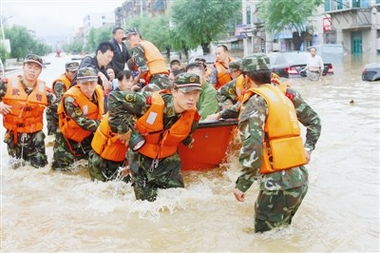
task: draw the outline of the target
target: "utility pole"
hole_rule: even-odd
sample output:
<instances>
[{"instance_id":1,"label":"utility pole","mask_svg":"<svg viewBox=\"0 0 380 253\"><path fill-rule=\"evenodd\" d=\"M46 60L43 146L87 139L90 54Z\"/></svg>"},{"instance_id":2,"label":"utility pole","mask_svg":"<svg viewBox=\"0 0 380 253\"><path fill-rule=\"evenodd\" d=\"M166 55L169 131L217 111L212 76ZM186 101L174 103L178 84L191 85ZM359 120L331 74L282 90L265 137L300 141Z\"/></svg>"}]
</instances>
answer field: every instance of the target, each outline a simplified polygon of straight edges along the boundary
<instances>
[{"instance_id":1,"label":"utility pole","mask_svg":"<svg viewBox=\"0 0 380 253\"><path fill-rule=\"evenodd\" d=\"M242 0L242 25L243 27L247 25L247 15L246 6L247 0ZM247 56L248 52L248 45L247 36L245 33L245 36L243 40L243 55L244 57Z\"/></svg>"}]
</instances>

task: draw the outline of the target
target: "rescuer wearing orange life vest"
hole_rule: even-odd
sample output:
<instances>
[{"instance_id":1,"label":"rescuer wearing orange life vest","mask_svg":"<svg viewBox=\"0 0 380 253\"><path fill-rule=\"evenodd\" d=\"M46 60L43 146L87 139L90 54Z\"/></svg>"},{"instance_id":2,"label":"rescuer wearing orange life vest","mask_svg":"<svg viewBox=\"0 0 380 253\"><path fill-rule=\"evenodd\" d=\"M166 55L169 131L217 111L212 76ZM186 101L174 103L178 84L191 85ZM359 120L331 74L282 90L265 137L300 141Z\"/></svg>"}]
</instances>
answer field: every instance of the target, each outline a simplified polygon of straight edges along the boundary
<instances>
[{"instance_id":1,"label":"rescuer wearing orange life vest","mask_svg":"<svg viewBox=\"0 0 380 253\"><path fill-rule=\"evenodd\" d=\"M102 116L104 112L104 107L103 103L104 97L102 87L97 84L98 78L97 72L92 67L85 67L78 70L77 79L77 84L65 92L58 107L59 127L56 133L56 139L53 151L54 151L52 168L55 170L70 170L70 166L76 160L88 157L88 154L91 149L91 143L94 133L99 125Z\"/></svg>"},{"instance_id":2,"label":"rescuer wearing orange life vest","mask_svg":"<svg viewBox=\"0 0 380 253\"><path fill-rule=\"evenodd\" d=\"M150 42L142 39L141 35L136 28L131 28L126 31L127 40L132 50L132 57L134 64L136 64L138 68L139 74L134 80L135 84L141 79L144 79L146 84L151 84L153 90L159 90L163 89L168 88L170 83L168 77L169 73L165 59L160 52L156 46Z\"/></svg>"},{"instance_id":3,"label":"rescuer wearing orange life vest","mask_svg":"<svg viewBox=\"0 0 380 253\"><path fill-rule=\"evenodd\" d=\"M95 133L91 143L92 149L89 154L89 172L92 179L103 181L113 180L118 178L122 179L128 173L126 155L129 140L131 132L130 131L124 134L118 134L117 129L113 129L109 123L109 116L107 112L105 117L101 120L100 124ZM122 71L118 73L118 78L119 84L116 91L131 91L133 88L133 79L130 71Z\"/></svg>"},{"instance_id":4,"label":"rescuer wearing orange life vest","mask_svg":"<svg viewBox=\"0 0 380 253\"><path fill-rule=\"evenodd\" d=\"M214 68L212 71L210 78L210 82L213 86L214 84L215 89L218 89L229 82L233 79L228 71L228 69L229 63L233 61L229 54L228 48L224 45L218 45L215 52L216 56L216 60L214 64Z\"/></svg>"},{"instance_id":5,"label":"rescuer wearing orange life vest","mask_svg":"<svg viewBox=\"0 0 380 253\"><path fill-rule=\"evenodd\" d=\"M170 91L166 90L148 93L114 92L110 94L109 101L109 123L111 128L118 133L122 134L132 130L127 156L130 167L136 199L152 201L156 200L158 188L164 188L184 187L181 171L181 161L177 151L178 145L181 143L191 147L193 140L191 134L195 128L200 117L197 112L196 105L202 88L200 84L200 79L198 75L191 73L181 73L175 78L174 88ZM136 123L131 122L131 116L137 116Z\"/></svg>"},{"instance_id":6,"label":"rescuer wearing orange life vest","mask_svg":"<svg viewBox=\"0 0 380 253\"><path fill-rule=\"evenodd\" d=\"M45 107L50 106L53 110L56 105L56 99L55 95L47 92L45 82L38 79L43 67L43 61L39 56L31 54L26 57L24 62L22 75L6 80L0 81L0 113L3 114L3 122L6 132L4 142L7 143L8 153L12 158L9 160L11 167L16 168L22 165L23 159L29 162L34 167L44 167L47 163L47 159L45 149L45 135L42 130L43 128L43 114Z\"/></svg>"},{"instance_id":7,"label":"rescuer wearing orange life vest","mask_svg":"<svg viewBox=\"0 0 380 253\"><path fill-rule=\"evenodd\" d=\"M237 180L233 193L238 201L244 201L246 192L256 179L260 183L260 191L255 206L255 232L264 232L277 227L290 224L308 189L308 174L306 169L303 165L307 164L318 140L321 129L320 119L316 113L301 97L294 89L287 88L285 92L271 82L271 70L268 57L264 54L255 54L242 60L242 71L252 82L252 86L245 92L239 117L239 129L242 145L239 155L239 159L242 169L242 174ZM306 140L303 144L298 120L307 128Z\"/></svg>"},{"instance_id":8,"label":"rescuer wearing orange life vest","mask_svg":"<svg viewBox=\"0 0 380 253\"><path fill-rule=\"evenodd\" d=\"M60 101L63 94L65 92L71 87L73 78L77 72L79 67L79 63L77 62L69 62L65 64L65 73L61 74L54 82L53 80L52 89L57 98L57 102L59 102ZM48 131L48 135L54 135L58 127L58 116L56 111L53 111L49 109L51 108L47 108L46 113L47 127Z\"/></svg>"}]
</instances>

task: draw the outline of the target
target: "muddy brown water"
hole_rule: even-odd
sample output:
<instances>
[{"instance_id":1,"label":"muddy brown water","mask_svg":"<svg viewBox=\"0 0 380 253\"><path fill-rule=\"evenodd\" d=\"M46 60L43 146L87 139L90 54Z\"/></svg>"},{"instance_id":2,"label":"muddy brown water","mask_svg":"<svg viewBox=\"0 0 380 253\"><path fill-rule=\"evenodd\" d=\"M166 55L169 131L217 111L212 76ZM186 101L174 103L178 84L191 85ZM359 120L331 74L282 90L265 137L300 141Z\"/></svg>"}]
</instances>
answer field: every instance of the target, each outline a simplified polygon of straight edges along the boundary
<instances>
[{"instance_id":1,"label":"muddy brown water","mask_svg":"<svg viewBox=\"0 0 380 253\"><path fill-rule=\"evenodd\" d=\"M379 210L380 82L373 83L363 82L360 78L363 62L346 63L340 68L336 68L336 74L316 82L300 79L290 80L293 86L301 92L304 98L320 115L323 128L322 134L308 166L310 177L309 191L291 227L262 234L252 234L254 203L258 191L255 183L248 192L245 204L235 201L231 192L239 172L239 165L236 154L231 156L228 163L209 173L194 172L185 174L186 189L160 190L157 202L136 201L131 187L121 182L91 182L84 163L77 163L75 173L60 173L51 171L49 165L41 169L34 169L28 166L14 170L7 167L8 157L5 144L1 143L1 252L55 252L59 251L96 252L114 251L123 252L281 252L379 251ZM50 82L61 72L68 57L56 58L51 56L47 60L51 62L40 77ZM47 152L51 163L52 147L48 145ZM0 132L3 138L4 132L3 125Z\"/></svg>"}]
</instances>

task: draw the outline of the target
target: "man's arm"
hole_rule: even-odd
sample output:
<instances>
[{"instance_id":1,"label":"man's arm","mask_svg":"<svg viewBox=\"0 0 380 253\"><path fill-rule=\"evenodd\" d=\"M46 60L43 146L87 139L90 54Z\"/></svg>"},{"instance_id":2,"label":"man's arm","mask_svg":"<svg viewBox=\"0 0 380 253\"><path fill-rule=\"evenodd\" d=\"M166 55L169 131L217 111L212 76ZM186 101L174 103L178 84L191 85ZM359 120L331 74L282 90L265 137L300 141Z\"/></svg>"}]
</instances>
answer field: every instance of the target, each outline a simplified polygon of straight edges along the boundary
<instances>
[{"instance_id":1,"label":"man's arm","mask_svg":"<svg viewBox=\"0 0 380 253\"><path fill-rule=\"evenodd\" d=\"M64 98L64 108L67 115L72 119L82 128L88 131L95 132L100 122L99 120L93 120L86 117L85 116L82 111L80 107L77 103L74 98L68 96Z\"/></svg>"},{"instance_id":2,"label":"man's arm","mask_svg":"<svg viewBox=\"0 0 380 253\"><path fill-rule=\"evenodd\" d=\"M135 64L138 66L139 76L135 78L135 80L144 79L149 70L145 57L145 53L143 48L140 46L138 46L132 49L132 53L134 60Z\"/></svg>"},{"instance_id":3,"label":"man's arm","mask_svg":"<svg viewBox=\"0 0 380 253\"><path fill-rule=\"evenodd\" d=\"M305 147L310 152L315 149L315 146L319 138L321 131L321 123L320 119L318 115L303 99L300 94L295 89L288 88L287 93L288 96L292 97L292 101L295 107L297 115L298 120L307 128L306 136Z\"/></svg>"},{"instance_id":4,"label":"man's arm","mask_svg":"<svg viewBox=\"0 0 380 253\"><path fill-rule=\"evenodd\" d=\"M206 118L209 115L213 114L218 111L217 91L212 87L208 84L206 84L206 85L210 86L206 88L205 93L203 96L202 101L200 101L199 108L200 106L199 110L198 110L202 120Z\"/></svg>"},{"instance_id":5,"label":"man's arm","mask_svg":"<svg viewBox=\"0 0 380 253\"><path fill-rule=\"evenodd\" d=\"M262 162L261 160L263 149L263 143L265 134L264 129L265 121L267 116L268 110L267 104L263 98L258 96L252 96L245 104L239 120L239 133L242 143L239 155L239 161L242 167L242 173L237 180L235 188L243 192L247 191L259 175L259 170Z\"/></svg>"},{"instance_id":6,"label":"man's arm","mask_svg":"<svg viewBox=\"0 0 380 253\"><path fill-rule=\"evenodd\" d=\"M142 116L148 108L147 99L150 95L149 93L137 93L129 91L114 91L109 94L108 100L108 104L109 122L112 132L123 134L129 131L135 124L136 118Z\"/></svg>"}]
</instances>

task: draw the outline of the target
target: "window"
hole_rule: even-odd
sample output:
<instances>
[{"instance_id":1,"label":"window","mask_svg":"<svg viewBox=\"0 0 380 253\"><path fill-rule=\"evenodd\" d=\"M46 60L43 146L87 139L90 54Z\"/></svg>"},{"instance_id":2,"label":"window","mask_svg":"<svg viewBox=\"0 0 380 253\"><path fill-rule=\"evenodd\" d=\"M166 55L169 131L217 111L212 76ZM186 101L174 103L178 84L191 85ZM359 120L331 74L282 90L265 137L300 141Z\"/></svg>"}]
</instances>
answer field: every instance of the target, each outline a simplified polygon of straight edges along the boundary
<instances>
[{"instance_id":1,"label":"window","mask_svg":"<svg viewBox=\"0 0 380 253\"><path fill-rule=\"evenodd\" d=\"M246 11L247 23L247 24L251 24L251 11L250 7L247 7Z\"/></svg>"}]
</instances>

